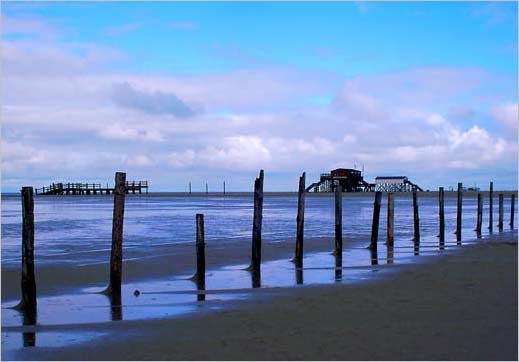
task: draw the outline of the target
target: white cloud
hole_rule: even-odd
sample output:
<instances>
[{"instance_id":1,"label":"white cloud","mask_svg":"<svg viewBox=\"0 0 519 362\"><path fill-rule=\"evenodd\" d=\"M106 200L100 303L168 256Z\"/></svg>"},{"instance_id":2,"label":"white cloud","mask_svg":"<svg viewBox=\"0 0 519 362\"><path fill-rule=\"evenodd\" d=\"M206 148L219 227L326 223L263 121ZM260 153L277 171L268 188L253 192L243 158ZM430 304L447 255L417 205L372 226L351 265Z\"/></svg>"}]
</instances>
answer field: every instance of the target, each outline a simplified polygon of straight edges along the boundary
<instances>
[{"instance_id":1,"label":"white cloud","mask_svg":"<svg viewBox=\"0 0 519 362\"><path fill-rule=\"evenodd\" d=\"M495 106L492 110L491 113L495 120L496 120L511 130L516 131L515 133L517 133L518 126L519 122L518 105L517 103L506 103Z\"/></svg>"}]
</instances>

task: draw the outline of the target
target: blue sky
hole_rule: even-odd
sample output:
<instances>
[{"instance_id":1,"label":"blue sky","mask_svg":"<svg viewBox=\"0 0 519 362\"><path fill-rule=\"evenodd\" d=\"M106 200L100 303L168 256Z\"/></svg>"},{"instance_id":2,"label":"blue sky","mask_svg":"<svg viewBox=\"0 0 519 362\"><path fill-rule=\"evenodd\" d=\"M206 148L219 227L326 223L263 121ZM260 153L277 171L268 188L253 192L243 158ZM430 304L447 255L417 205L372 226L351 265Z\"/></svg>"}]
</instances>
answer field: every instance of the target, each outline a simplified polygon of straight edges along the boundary
<instances>
[{"instance_id":1,"label":"blue sky","mask_svg":"<svg viewBox=\"0 0 519 362\"><path fill-rule=\"evenodd\" d=\"M109 181L115 170L128 170L128 178L149 179L154 190L183 191L188 183L218 185L227 179L228 189L249 190L258 168L266 169L266 190L295 190L299 172L306 170L311 180L330 168L365 165L367 179L389 174L406 174L425 188L453 185L459 180L483 186L492 178L498 188L517 188L517 3L446 3L442 2L404 3L162 3L2 3L3 36L2 133L3 142L2 190L13 191L26 184L40 185L57 180ZM64 155L59 165L54 162L56 155Z\"/></svg>"}]
</instances>

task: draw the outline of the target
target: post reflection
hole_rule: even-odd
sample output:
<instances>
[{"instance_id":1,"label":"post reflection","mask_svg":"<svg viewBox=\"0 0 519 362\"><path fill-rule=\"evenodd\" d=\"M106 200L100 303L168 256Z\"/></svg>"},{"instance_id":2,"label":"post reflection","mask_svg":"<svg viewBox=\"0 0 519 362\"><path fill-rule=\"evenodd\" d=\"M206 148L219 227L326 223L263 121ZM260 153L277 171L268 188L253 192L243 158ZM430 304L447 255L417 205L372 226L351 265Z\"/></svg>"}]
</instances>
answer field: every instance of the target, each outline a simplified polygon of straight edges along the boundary
<instances>
[{"instance_id":1,"label":"post reflection","mask_svg":"<svg viewBox=\"0 0 519 362\"><path fill-rule=\"evenodd\" d=\"M370 249L371 265L378 265L378 252L376 248L372 248Z\"/></svg>"},{"instance_id":2,"label":"post reflection","mask_svg":"<svg viewBox=\"0 0 519 362\"><path fill-rule=\"evenodd\" d=\"M206 297L205 293L205 274L201 276L197 276L196 278L197 292L198 290L197 297L197 301L205 301Z\"/></svg>"},{"instance_id":3,"label":"post reflection","mask_svg":"<svg viewBox=\"0 0 519 362\"><path fill-rule=\"evenodd\" d=\"M251 275L252 288L260 288L261 286L261 271L259 270L252 270L250 271Z\"/></svg>"},{"instance_id":4,"label":"post reflection","mask_svg":"<svg viewBox=\"0 0 519 362\"><path fill-rule=\"evenodd\" d=\"M296 284L301 285L299 284L303 284L303 268L297 268L295 269L296 273Z\"/></svg>"},{"instance_id":5,"label":"post reflection","mask_svg":"<svg viewBox=\"0 0 519 362\"><path fill-rule=\"evenodd\" d=\"M22 309L23 319L23 326L35 326L37 319L37 311L31 308L29 309ZM33 329L33 331L27 331L22 333L23 343L23 347L34 347L36 344L36 333Z\"/></svg>"},{"instance_id":6,"label":"post reflection","mask_svg":"<svg viewBox=\"0 0 519 362\"><path fill-rule=\"evenodd\" d=\"M342 265L343 267L342 258L342 253L339 253L335 255L335 281L341 281L342 279Z\"/></svg>"},{"instance_id":7,"label":"post reflection","mask_svg":"<svg viewBox=\"0 0 519 362\"><path fill-rule=\"evenodd\" d=\"M114 321L119 321L123 319L122 299L121 294L121 289L119 288L114 288L109 291L108 297L110 301L111 315L111 320Z\"/></svg>"},{"instance_id":8,"label":"post reflection","mask_svg":"<svg viewBox=\"0 0 519 362\"><path fill-rule=\"evenodd\" d=\"M387 248L387 256L386 260L387 264L393 264L394 262L394 248L392 246L388 245Z\"/></svg>"},{"instance_id":9,"label":"post reflection","mask_svg":"<svg viewBox=\"0 0 519 362\"><path fill-rule=\"evenodd\" d=\"M414 255L417 256L419 255L419 247L420 243L416 241L414 243Z\"/></svg>"}]
</instances>

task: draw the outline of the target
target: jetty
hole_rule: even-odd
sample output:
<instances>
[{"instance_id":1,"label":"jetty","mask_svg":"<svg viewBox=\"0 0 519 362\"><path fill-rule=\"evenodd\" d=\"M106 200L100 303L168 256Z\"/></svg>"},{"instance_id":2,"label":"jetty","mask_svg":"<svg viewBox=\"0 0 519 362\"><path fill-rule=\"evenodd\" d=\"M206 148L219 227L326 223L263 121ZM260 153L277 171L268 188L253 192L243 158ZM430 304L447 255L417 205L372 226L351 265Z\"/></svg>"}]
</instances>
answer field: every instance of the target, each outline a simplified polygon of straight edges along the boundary
<instances>
[{"instance_id":1,"label":"jetty","mask_svg":"<svg viewBox=\"0 0 519 362\"><path fill-rule=\"evenodd\" d=\"M109 187L108 184L104 185L100 183L53 183L50 185L35 189L35 194L38 195L108 195L114 193L114 187ZM126 194L137 194L148 193L148 181L126 181Z\"/></svg>"}]
</instances>

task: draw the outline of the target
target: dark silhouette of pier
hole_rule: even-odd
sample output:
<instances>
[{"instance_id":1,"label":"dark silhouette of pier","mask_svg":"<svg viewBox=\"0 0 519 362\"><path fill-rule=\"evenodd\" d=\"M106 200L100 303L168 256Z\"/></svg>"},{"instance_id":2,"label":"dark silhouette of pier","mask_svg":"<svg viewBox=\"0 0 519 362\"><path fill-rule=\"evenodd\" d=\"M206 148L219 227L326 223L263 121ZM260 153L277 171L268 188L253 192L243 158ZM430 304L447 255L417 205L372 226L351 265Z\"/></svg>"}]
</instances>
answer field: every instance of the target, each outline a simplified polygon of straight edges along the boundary
<instances>
[{"instance_id":1,"label":"dark silhouette of pier","mask_svg":"<svg viewBox=\"0 0 519 362\"><path fill-rule=\"evenodd\" d=\"M36 195L108 195L114 193L114 187L109 187L107 183L106 186L99 183L52 183L52 184L35 190ZM126 194L142 194L143 192L148 193L148 181L126 181Z\"/></svg>"}]
</instances>

